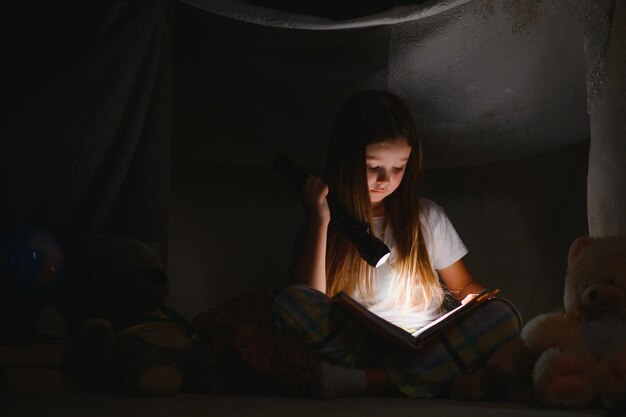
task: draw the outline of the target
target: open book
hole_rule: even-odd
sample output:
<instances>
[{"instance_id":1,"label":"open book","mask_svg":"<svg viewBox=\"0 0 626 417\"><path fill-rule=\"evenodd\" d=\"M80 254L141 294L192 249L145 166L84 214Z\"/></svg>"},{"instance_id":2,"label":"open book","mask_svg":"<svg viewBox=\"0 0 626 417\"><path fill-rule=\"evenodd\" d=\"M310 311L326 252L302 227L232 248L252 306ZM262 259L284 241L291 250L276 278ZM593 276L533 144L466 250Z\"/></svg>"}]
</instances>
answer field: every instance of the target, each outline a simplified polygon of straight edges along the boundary
<instances>
[{"instance_id":1,"label":"open book","mask_svg":"<svg viewBox=\"0 0 626 417\"><path fill-rule=\"evenodd\" d=\"M332 297L332 301L333 305L341 309L363 325L373 333L379 336L396 347L405 350L417 350L433 337L439 334L460 319L483 303L495 297L499 290L497 289L492 291L484 290L470 301L451 310L429 324L423 327L416 332L412 334L404 329L393 324L371 312L364 306L342 291Z\"/></svg>"}]
</instances>

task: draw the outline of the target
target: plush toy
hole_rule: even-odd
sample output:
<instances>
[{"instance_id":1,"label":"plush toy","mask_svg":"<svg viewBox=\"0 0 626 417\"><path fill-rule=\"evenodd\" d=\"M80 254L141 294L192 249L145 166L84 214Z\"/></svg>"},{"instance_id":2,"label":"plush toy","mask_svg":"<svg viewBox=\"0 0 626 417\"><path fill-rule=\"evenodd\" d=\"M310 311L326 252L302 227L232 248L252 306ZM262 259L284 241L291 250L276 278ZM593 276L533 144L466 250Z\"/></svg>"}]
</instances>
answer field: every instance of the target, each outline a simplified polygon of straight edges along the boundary
<instances>
[{"instance_id":1,"label":"plush toy","mask_svg":"<svg viewBox=\"0 0 626 417\"><path fill-rule=\"evenodd\" d=\"M82 364L84 389L113 391L133 395L175 395L182 386L185 365L194 344L192 329L184 318L163 304L169 285L168 277L164 268L161 250L155 245L133 239L97 236L82 241L73 254L75 279L81 282L81 298L87 302L81 307L83 320L80 326L80 338L84 353L84 359Z\"/></svg>"},{"instance_id":2,"label":"plush toy","mask_svg":"<svg viewBox=\"0 0 626 417\"><path fill-rule=\"evenodd\" d=\"M565 313L550 313L538 316L527 324L522 331L521 336L526 346L532 351L540 354L533 371L533 387L537 401L546 405L563 406L587 406L600 400L605 407L614 407L626 399L626 238L610 237L592 238L586 236L576 239L569 249L568 270L565 281L564 303Z\"/></svg>"},{"instance_id":3,"label":"plush toy","mask_svg":"<svg viewBox=\"0 0 626 417\"><path fill-rule=\"evenodd\" d=\"M621 404L626 400L626 239L614 237L594 238L584 236L575 240L570 247L568 258L568 271L565 279L564 312L553 312L539 315L525 325L519 338L503 345L477 373L460 378L453 387L453 397L462 400L498 400L529 401L534 398L539 403L552 406L583 407L601 402L605 407L612 408Z\"/></svg>"}]
</instances>

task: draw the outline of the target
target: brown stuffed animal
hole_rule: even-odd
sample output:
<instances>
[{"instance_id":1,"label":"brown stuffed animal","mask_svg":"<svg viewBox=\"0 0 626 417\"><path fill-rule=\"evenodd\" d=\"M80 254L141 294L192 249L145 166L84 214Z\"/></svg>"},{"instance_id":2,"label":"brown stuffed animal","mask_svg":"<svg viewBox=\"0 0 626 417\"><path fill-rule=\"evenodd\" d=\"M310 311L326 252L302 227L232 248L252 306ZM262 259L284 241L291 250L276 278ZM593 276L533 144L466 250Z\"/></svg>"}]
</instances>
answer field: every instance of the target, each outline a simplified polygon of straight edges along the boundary
<instances>
[{"instance_id":1,"label":"brown stuffed animal","mask_svg":"<svg viewBox=\"0 0 626 417\"><path fill-rule=\"evenodd\" d=\"M135 239L95 236L84 240L74 253L75 275L82 283L81 299L85 300L85 306L81 308L80 338L83 349L83 361L82 365L83 389L114 391L131 395L176 395L182 387L184 372L189 356L194 347L193 330L184 318L163 304L169 285L160 249L155 245Z\"/></svg>"}]
</instances>

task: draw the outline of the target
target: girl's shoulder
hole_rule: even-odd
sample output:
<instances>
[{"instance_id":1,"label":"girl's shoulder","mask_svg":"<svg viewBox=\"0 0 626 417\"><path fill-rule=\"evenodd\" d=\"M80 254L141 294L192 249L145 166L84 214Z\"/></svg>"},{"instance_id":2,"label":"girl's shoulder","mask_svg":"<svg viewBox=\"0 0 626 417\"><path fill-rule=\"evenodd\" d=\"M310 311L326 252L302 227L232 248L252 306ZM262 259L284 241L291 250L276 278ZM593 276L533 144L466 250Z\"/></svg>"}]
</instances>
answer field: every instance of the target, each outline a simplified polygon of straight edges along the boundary
<instances>
[{"instance_id":1,"label":"girl's shoulder","mask_svg":"<svg viewBox=\"0 0 626 417\"><path fill-rule=\"evenodd\" d=\"M420 198L420 220L421 224L427 228L432 230L440 228L448 223L449 221L445 211L440 205L433 201L429 199L425 198Z\"/></svg>"},{"instance_id":2,"label":"girl's shoulder","mask_svg":"<svg viewBox=\"0 0 626 417\"><path fill-rule=\"evenodd\" d=\"M420 205L421 215L427 219L441 217L442 215L445 216L445 212L443 208L438 204L431 200L430 199L421 197L420 200Z\"/></svg>"}]
</instances>

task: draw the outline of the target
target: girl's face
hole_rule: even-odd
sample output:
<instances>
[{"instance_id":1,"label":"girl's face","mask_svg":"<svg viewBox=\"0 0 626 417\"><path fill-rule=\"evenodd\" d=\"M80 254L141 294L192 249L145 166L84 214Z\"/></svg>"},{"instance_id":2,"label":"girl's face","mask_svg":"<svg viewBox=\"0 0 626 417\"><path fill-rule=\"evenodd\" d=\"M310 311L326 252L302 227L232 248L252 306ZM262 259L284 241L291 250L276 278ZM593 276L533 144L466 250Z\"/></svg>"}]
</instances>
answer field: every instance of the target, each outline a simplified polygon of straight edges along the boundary
<instances>
[{"instance_id":1,"label":"girl's face","mask_svg":"<svg viewBox=\"0 0 626 417\"><path fill-rule=\"evenodd\" d=\"M404 175L406 165L408 161L412 149L403 137L399 137L371 144L366 146L366 163L367 179L371 203L375 209L385 198L393 193L398 187Z\"/></svg>"}]
</instances>

